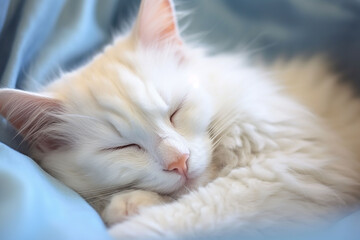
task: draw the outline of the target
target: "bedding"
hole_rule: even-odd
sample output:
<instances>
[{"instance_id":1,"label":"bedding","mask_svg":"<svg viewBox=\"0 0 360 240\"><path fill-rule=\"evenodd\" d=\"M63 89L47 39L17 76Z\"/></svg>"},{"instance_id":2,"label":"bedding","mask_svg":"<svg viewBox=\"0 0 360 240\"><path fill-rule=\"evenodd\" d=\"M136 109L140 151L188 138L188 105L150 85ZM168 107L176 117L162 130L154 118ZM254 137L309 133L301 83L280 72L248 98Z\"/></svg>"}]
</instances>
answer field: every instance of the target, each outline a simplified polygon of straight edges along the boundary
<instances>
[{"instance_id":1,"label":"bedding","mask_svg":"<svg viewBox=\"0 0 360 240\"><path fill-rule=\"evenodd\" d=\"M189 17L193 22L183 32L189 39L201 37L215 51L232 51L243 47L252 54L272 59L278 56L309 55L326 52L334 62L334 66L355 89L360 89L360 70L357 65L360 61L360 3L356 0L343 1L329 0L277 0L267 1L225 0L221 1L211 0L177 0L177 8L181 10L192 9L188 17L181 20L180 24L185 26ZM139 1L111 0L76 1L66 0L49 1L45 0L0 0L0 87L36 90L43 84L55 78L62 71L67 71L82 64L107 43L111 41L113 36L128 25L137 9ZM50 176L37 166L35 162L26 156L26 145L5 120L0 117L0 239L110 239L98 214L77 194ZM354 212L327 231L313 238L342 239L357 239L359 235L360 212ZM236 234L226 236L235 239L240 236Z\"/></svg>"},{"instance_id":2,"label":"bedding","mask_svg":"<svg viewBox=\"0 0 360 240\"><path fill-rule=\"evenodd\" d=\"M57 240L72 239L76 240L81 239L110 239L101 220L95 211L77 194L47 174L33 161L24 155L15 151L0 143L0 239L5 240L23 240L52 239Z\"/></svg>"}]
</instances>

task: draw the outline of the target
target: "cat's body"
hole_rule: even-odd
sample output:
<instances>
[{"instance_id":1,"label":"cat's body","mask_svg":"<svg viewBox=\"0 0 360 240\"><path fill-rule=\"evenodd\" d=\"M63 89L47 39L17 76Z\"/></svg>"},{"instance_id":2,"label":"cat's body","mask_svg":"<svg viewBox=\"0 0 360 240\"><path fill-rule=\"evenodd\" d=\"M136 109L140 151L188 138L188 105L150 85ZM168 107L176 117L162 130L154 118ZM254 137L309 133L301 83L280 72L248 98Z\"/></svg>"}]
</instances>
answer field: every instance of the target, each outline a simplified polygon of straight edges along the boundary
<instances>
[{"instance_id":1,"label":"cat's body","mask_svg":"<svg viewBox=\"0 0 360 240\"><path fill-rule=\"evenodd\" d=\"M88 199L112 227L111 232L114 237L162 236L175 237L228 229L252 231L283 227L301 227L334 219L357 206L360 199L360 102L344 87L338 88L335 76L328 72L320 59L274 65L272 74L255 68L239 57L216 56L210 57L185 45L178 36L169 1L148 1L143 2L136 26L130 35L122 36L84 67L64 76L45 88L41 96L12 90L0 90L1 113L32 143L32 155L45 169Z\"/></svg>"},{"instance_id":2,"label":"cat's body","mask_svg":"<svg viewBox=\"0 0 360 240\"><path fill-rule=\"evenodd\" d=\"M214 150L208 173L214 180L205 186L185 195L173 203L142 210L141 214L122 224L116 226L111 230L114 236L135 236L141 235L174 237L190 235L200 236L204 232L214 233L220 231L235 230L251 234L265 232L264 229L280 232L291 229L313 229L324 223L330 223L358 206L360 194L359 189L359 143L358 136L360 124L359 117L360 102L353 98L350 90L337 84L336 77L328 69L321 58L308 61L295 61L281 64L272 69L274 74L280 68L279 72L269 77L261 76L253 78L240 77L240 72L231 79L221 79L219 89L225 89L228 83L230 88L246 89L243 96L241 91L234 93L241 103L247 102L250 95L251 99L246 106L238 106L236 102L226 101L226 106L219 111L226 121L232 123L221 135L222 139ZM257 81L260 78L275 84L266 88L270 92L262 92L262 83ZM231 115L232 121L225 117L232 106L236 109ZM229 99L229 94L220 95L218 90L214 96ZM131 202L129 195L119 201ZM143 192L132 197L146 198ZM293 88L301 78L303 85ZM295 101L305 104L299 106ZM296 94L297 90L305 94ZM308 99L317 99L316 103ZM250 66L244 68L250 70ZM238 85L247 86L243 88Z\"/></svg>"}]
</instances>

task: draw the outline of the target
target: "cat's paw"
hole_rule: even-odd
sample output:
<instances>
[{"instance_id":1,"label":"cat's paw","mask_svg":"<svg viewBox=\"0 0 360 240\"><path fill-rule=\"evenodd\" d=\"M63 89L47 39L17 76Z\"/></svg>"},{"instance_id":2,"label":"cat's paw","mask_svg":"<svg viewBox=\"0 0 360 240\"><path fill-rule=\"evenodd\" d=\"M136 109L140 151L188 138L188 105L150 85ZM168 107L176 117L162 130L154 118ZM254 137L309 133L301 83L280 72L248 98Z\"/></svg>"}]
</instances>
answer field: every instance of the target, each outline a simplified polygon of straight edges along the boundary
<instances>
[{"instance_id":1,"label":"cat's paw","mask_svg":"<svg viewBox=\"0 0 360 240\"><path fill-rule=\"evenodd\" d=\"M162 233L166 233L169 231L158 231L162 227L155 224L155 229L150 226L148 225L150 224L144 224L140 221L141 222L135 220L135 221L129 220L131 221L126 221L122 223L115 224L109 228L108 233L114 240L131 239L175 239L174 235L167 236L166 234L162 234ZM154 223L152 222L151 226Z\"/></svg>"},{"instance_id":2,"label":"cat's paw","mask_svg":"<svg viewBox=\"0 0 360 240\"><path fill-rule=\"evenodd\" d=\"M163 202L163 198L156 193L147 191L139 190L129 191L131 192L120 193L112 197L109 204L107 205L102 213L102 217L106 224L110 226L112 224L121 222L125 220L129 217L137 214L141 208L146 207L157 205Z\"/></svg>"}]
</instances>

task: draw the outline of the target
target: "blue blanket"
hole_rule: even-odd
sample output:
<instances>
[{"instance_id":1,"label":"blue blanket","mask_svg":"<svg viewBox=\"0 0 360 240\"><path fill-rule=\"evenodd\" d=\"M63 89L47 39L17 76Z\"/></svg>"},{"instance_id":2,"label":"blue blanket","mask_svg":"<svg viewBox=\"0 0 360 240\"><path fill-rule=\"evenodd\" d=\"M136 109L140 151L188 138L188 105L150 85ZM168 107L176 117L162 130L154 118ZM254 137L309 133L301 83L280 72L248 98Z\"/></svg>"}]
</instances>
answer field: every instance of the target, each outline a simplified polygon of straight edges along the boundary
<instances>
[{"instance_id":1,"label":"blue blanket","mask_svg":"<svg viewBox=\"0 0 360 240\"><path fill-rule=\"evenodd\" d=\"M5 240L15 240L60 239L58 240L72 239L76 240L83 239L91 240L92 239L110 239L101 220L94 210L77 194L50 176L41 169L29 158L19 153L0 143L0 239Z\"/></svg>"},{"instance_id":2,"label":"blue blanket","mask_svg":"<svg viewBox=\"0 0 360 240\"><path fill-rule=\"evenodd\" d=\"M184 25L192 18L192 22L183 33L188 36L201 36L202 40L218 51L227 51L235 49L241 44L253 52L270 59L280 55L287 56L326 53L334 60L334 66L344 75L344 81L349 81L360 90L360 44L360 3L356 0L341 1L333 0L224 0L220 1L212 0L175 0L178 10L193 9L188 17L180 21L180 25ZM27 89L34 89L56 77L60 70L70 70L81 64L110 41L114 33L123 29L136 11L140 1L110 0L105 1L99 0L54 0L0 0L0 87ZM26 153L26 144L19 145L21 140L5 120L0 118L0 176L0 239L109 239L105 228L96 212L78 195L41 170L32 160L21 153ZM332 239L359 239L360 211L341 221L323 236L337 236Z\"/></svg>"}]
</instances>

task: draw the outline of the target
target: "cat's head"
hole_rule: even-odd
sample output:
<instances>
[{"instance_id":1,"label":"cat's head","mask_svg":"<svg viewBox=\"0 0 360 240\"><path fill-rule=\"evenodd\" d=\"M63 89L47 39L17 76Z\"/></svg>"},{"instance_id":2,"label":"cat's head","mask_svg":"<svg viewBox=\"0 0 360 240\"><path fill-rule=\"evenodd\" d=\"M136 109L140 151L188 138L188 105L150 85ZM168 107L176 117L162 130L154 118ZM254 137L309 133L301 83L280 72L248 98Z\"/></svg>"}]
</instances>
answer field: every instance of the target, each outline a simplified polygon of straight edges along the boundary
<instances>
[{"instance_id":1,"label":"cat's head","mask_svg":"<svg viewBox=\"0 0 360 240\"><path fill-rule=\"evenodd\" d=\"M0 102L1 112L21 133L30 143L33 157L37 159L43 167L71 187L86 194L90 190L98 190L116 187L132 186L164 193L170 193L178 190L188 181L198 178L205 170L208 165L211 153L211 144L208 129L213 113L211 99L202 85L202 77L196 62L189 57L189 52L180 37L173 12L172 2L168 0L143 0L135 26L128 35L121 36L85 66L64 76L45 88L43 93L35 94L22 91L6 89L0 90Z\"/></svg>"}]
</instances>

